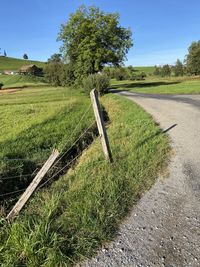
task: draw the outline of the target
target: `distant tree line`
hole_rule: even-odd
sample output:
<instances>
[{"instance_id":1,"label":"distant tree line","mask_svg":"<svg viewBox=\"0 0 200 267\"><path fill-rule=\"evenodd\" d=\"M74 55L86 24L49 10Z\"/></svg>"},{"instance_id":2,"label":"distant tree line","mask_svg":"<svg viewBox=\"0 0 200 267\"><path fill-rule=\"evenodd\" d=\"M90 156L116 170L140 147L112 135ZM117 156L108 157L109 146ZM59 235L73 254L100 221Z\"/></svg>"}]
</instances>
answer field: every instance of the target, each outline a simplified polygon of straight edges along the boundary
<instances>
[{"instance_id":1,"label":"distant tree line","mask_svg":"<svg viewBox=\"0 0 200 267\"><path fill-rule=\"evenodd\" d=\"M154 76L155 75L163 77L176 76L193 75L200 75L200 40L196 42L193 42L188 49L188 53L185 58L184 62L181 62L180 58L179 60L178 58L175 64L176 65L168 65L168 64L161 66L155 66Z\"/></svg>"}]
</instances>

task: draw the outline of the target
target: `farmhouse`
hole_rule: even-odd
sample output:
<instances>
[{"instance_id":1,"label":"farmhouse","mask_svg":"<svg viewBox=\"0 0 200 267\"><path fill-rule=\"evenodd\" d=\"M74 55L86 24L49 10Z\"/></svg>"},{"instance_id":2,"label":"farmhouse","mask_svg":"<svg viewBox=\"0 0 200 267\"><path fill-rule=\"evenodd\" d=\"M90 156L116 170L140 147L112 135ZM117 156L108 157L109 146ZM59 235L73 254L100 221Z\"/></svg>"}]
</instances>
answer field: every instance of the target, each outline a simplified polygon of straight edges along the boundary
<instances>
[{"instance_id":1,"label":"farmhouse","mask_svg":"<svg viewBox=\"0 0 200 267\"><path fill-rule=\"evenodd\" d=\"M42 74L42 68L40 68L35 65L25 65L27 66L23 66L19 69L19 73L25 75L30 75L41 76Z\"/></svg>"}]
</instances>

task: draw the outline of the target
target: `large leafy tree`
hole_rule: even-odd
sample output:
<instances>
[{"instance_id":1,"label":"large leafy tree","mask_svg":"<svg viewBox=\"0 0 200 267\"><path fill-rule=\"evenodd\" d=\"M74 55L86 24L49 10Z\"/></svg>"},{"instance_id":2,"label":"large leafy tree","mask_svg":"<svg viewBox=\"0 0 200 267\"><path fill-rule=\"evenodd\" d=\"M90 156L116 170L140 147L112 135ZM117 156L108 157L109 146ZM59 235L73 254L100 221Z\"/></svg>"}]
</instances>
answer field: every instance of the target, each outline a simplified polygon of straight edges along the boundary
<instances>
[{"instance_id":1,"label":"large leafy tree","mask_svg":"<svg viewBox=\"0 0 200 267\"><path fill-rule=\"evenodd\" d=\"M71 14L69 19L66 24L61 25L61 30L58 39L63 42L61 50L65 59L73 65L76 78L80 79L89 74L101 71L105 64L110 64L118 66L126 59L126 55L130 47L132 46L131 31L119 25L119 13L106 13L95 7L88 7L82 6L73 14Z\"/></svg>"},{"instance_id":2,"label":"large leafy tree","mask_svg":"<svg viewBox=\"0 0 200 267\"><path fill-rule=\"evenodd\" d=\"M194 42L192 43L189 48L188 51L189 52L186 58L186 62L187 68L188 73L192 75L200 75L200 40L196 42Z\"/></svg>"}]
</instances>

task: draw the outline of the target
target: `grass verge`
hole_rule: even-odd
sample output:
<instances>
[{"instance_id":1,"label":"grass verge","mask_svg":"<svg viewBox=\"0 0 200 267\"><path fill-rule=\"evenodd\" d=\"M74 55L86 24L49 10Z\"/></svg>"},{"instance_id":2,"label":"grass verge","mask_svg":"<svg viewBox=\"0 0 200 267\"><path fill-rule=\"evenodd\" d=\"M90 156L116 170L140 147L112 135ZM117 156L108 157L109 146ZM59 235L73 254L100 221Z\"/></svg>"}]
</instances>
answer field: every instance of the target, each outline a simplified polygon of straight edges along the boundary
<instances>
[{"instance_id":1,"label":"grass verge","mask_svg":"<svg viewBox=\"0 0 200 267\"><path fill-rule=\"evenodd\" d=\"M119 223L128 212L130 208L141 196L147 190L153 185L158 174L166 164L169 148L168 140L148 114L138 106L130 101L115 95L106 95L101 99L109 115L110 121L108 132L114 160L113 164L107 163L104 159L100 143L98 139L82 155L74 168L49 187L38 192L31 200L28 206L11 226L2 220L0 232L0 261L3 266L70 266L81 260L91 256L101 244L113 238Z\"/></svg>"}]
</instances>

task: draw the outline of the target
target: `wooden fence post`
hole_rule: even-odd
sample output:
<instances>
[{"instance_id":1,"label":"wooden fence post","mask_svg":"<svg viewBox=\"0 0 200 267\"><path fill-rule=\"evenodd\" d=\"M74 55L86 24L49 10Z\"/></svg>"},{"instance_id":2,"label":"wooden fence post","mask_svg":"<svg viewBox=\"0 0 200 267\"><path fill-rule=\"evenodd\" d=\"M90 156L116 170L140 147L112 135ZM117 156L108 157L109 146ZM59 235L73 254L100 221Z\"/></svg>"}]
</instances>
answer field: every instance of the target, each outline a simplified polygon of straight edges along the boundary
<instances>
[{"instance_id":1,"label":"wooden fence post","mask_svg":"<svg viewBox=\"0 0 200 267\"><path fill-rule=\"evenodd\" d=\"M53 150L52 154L50 156L38 173L36 176L27 188L15 205L7 216L6 219L11 220L18 215L18 214L24 206L37 187L43 178L44 176L53 164L57 157L58 157L59 153L57 150Z\"/></svg>"},{"instance_id":2,"label":"wooden fence post","mask_svg":"<svg viewBox=\"0 0 200 267\"><path fill-rule=\"evenodd\" d=\"M111 162L113 162L112 156L107 135L105 126L103 118L103 114L101 108L98 97L98 93L96 89L93 89L90 93L91 99L93 106L94 113L97 124L98 129L103 149L104 154L107 160L108 160Z\"/></svg>"}]
</instances>

